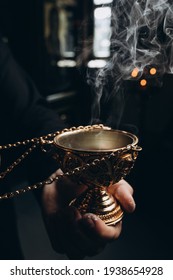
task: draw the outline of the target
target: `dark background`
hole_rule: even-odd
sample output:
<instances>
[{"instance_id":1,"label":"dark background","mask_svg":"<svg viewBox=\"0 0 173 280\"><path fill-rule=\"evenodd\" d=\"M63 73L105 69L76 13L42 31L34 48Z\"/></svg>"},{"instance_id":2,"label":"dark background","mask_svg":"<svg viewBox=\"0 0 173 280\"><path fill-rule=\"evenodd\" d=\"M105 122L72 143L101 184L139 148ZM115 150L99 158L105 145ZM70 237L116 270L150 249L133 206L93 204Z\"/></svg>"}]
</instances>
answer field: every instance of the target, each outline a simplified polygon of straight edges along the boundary
<instances>
[{"instance_id":1,"label":"dark background","mask_svg":"<svg viewBox=\"0 0 173 280\"><path fill-rule=\"evenodd\" d=\"M158 87L152 80L146 88L140 88L137 81L132 83L127 81L124 83L125 93L125 100L123 106L123 112L120 124L120 128L126 129L138 135L140 140L139 144L143 149L132 172L127 178L134 188L134 194L137 206L135 213L131 215L125 215L122 234L118 240L106 248L104 252L94 257L98 259L173 259L173 252L173 226L172 217L173 211L172 193L173 185L172 180L173 164L172 160L173 156L173 79L171 74L167 74L162 77L163 85ZM44 37L44 1L38 0L0 0L0 25L5 38L8 39L9 45L16 59L31 76L35 82L41 94L49 100L51 106L55 110L71 125L81 125L90 123L90 115L93 93L86 81L86 73L87 69L84 57L79 68L63 69L51 64L52 58L47 52ZM51 248L40 217L39 210L31 193L14 200L18 216L18 228L22 247L26 259L41 259L66 258L53 252ZM84 46L81 42L88 39L92 34L92 2L86 1L79 1L75 13L75 31L74 35L80 47L80 53ZM119 108L119 101L115 95L103 108L102 117L104 121L111 114L110 124L115 128L117 115ZM87 25L82 23L87 21Z\"/></svg>"}]
</instances>

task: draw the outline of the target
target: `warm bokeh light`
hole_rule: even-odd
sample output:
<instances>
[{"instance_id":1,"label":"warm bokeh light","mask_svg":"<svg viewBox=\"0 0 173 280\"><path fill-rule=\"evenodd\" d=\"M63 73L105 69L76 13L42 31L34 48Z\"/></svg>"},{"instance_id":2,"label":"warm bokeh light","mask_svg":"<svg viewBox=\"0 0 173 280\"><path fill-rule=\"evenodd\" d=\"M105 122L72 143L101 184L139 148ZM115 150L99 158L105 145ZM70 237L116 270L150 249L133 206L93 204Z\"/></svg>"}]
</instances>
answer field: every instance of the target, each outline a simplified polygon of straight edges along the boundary
<instances>
[{"instance_id":1,"label":"warm bokeh light","mask_svg":"<svg viewBox=\"0 0 173 280\"><path fill-rule=\"evenodd\" d=\"M153 75L155 75L157 72L156 68L151 68L150 70L150 74Z\"/></svg>"},{"instance_id":2,"label":"warm bokeh light","mask_svg":"<svg viewBox=\"0 0 173 280\"><path fill-rule=\"evenodd\" d=\"M145 87L147 84L147 80L143 79L140 81L140 85L143 87Z\"/></svg>"},{"instance_id":3,"label":"warm bokeh light","mask_svg":"<svg viewBox=\"0 0 173 280\"><path fill-rule=\"evenodd\" d=\"M132 72L131 71L131 76L134 78L138 76L139 70L138 68L134 68Z\"/></svg>"}]
</instances>

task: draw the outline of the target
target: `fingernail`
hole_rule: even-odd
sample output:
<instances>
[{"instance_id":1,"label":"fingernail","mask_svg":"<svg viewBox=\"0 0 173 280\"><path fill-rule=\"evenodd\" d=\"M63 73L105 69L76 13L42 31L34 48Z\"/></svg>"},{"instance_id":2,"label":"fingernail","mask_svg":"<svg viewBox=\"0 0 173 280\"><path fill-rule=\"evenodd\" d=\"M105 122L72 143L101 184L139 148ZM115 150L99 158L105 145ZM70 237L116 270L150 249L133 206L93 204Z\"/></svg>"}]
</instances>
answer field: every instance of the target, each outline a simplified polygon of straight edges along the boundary
<instances>
[{"instance_id":1,"label":"fingernail","mask_svg":"<svg viewBox=\"0 0 173 280\"><path fill-rule=\"evenodd\" d=\"M86 226L90 228L94 228L95 227L95 223L98 219L99 218L95 215L91 213L89 213L85 214L82 218L82 223L86 225Z\"/></svg>"}]
</instances>

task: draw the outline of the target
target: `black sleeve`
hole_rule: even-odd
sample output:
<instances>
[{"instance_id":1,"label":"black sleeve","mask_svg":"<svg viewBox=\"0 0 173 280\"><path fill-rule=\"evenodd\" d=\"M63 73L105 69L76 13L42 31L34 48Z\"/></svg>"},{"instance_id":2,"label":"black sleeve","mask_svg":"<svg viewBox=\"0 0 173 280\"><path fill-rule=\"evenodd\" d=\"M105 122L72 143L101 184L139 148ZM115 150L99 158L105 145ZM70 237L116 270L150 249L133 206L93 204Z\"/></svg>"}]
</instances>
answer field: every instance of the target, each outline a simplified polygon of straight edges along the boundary
<instances>
[{"instance_id":1,"label":"black sleeve","mask_svg":"<svg viewBox=\"0 0 173 280\"><path fill-rule=\"evenodd\" d=\"M22 138L29 138L38 136L61 129L65 126L61 121L56 113L50 109L49 109L45 99L42 98L39 93L34 84L30 78L21 68L16 62L13 57L6 43L3 43L1 39L0 46L0 113L0 125L5 140L9 140L13 137L20 140Z\"/></svg>"},{"instance_id":2,"label":"black sleeve","mask_svg":"<svg viewBox=\"0 0 173 280\"><path fill-rule=\"evenodd\" d=\"M11 143L25 139L36 137L60 130L66 126L55 112L49 108L47 102L42 98L33 82L24 70L17 64L10 51L7 44L2 41L2 38L0 41L0 130L0 144L4 144ZM31 165L28 169L32 182L41 180L50 175L57 167L54 161L38 149L28 161Z\"/></svg>"}]
</instances>

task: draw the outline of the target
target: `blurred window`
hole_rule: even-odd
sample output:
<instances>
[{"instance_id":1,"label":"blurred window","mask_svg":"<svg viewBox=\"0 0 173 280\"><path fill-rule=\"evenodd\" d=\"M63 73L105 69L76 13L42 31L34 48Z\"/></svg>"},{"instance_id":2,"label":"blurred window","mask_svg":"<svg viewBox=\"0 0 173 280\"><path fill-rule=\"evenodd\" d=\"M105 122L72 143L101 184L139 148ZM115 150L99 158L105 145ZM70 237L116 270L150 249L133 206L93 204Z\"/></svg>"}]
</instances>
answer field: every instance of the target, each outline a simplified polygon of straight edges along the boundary
<instances>
[{"instance_id":1,"label":"blurred window","mask_svg":"<svg viewBox=\"0 0 173 280\"><path fill-rule=\"evenodd\" d=\"M112 2L111 0L94 0L94 5L95 3L94 10L94 34L93 51L94 57L99 58L106 58L110 56L110 48L111 28L111 8L109 5L99 6L101 4L108 4Z\"/></svg>"}]
</instances>

